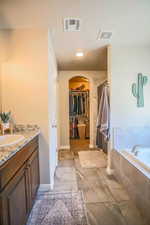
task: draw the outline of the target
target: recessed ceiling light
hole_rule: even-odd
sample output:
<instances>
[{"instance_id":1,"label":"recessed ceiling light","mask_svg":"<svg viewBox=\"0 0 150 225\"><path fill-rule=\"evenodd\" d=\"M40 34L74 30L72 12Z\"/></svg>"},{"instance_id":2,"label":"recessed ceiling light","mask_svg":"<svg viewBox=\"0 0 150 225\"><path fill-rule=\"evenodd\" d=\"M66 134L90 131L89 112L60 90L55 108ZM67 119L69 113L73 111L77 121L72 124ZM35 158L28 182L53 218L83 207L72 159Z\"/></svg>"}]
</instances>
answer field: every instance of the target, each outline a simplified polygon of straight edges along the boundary
<instances>
[{"instance_id":1,"label":"recessed ceiling light","mask_svg":"<svg viewBox=\"0 0 150 225\"><path fill-rule=\"evenodd\" d=\"M77 52L76 55L78 57L83 57L84 55L84 53L82 52Z\"/></svg>"}]
</instances>

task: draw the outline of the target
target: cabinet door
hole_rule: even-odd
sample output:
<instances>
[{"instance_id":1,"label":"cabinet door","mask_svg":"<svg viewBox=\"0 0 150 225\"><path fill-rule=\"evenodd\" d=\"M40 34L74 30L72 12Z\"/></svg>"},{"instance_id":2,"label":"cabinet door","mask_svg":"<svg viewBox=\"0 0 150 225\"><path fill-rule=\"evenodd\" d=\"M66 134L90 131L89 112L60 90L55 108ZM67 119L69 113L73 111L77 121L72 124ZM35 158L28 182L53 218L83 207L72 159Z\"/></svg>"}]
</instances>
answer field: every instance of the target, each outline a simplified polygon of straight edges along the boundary
<instances>
[{"instance_id":1,"label":"cabinet door","mask_svg":"<svg viewBox=\"0 0 150 225\"><path fill-rule=\"evenodd\" d=\"M9 183L2 193L1 192L0 200L3 214L2 215L2 225L24 225L26 222L28 214L28 192L29 192L28 188L27 175L27 171L24 165L15 176Z\"/></svg>"},{"instance_id":2,"label":"cabinet door","mask_svg":"<svg viewBox=\"0 0 150 225\"><path fill-rule=\"evenodd\" d=\"M34 201L38 187L39 187L39 163L38 148L32 155L29 160L28 163L29 172L30 176L30 185L31 201L31 206L32 208L32 204L34 203Z\"/></svg>"}]
</instances>

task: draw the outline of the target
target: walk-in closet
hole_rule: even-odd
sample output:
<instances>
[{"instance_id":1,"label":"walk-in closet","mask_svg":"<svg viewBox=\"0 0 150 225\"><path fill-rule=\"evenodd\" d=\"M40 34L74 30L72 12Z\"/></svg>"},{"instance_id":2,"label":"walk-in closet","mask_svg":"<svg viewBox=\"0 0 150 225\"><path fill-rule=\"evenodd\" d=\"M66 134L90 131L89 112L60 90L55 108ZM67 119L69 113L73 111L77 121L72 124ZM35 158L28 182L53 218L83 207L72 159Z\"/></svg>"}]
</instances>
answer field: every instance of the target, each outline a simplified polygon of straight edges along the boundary
<instances>
[{"instance_id":1,"label":"walk-in closet","mask_svg":"<svg viewBox=\"0 0 150 225\"><path fill-rule=\"evenodd\" d=\"M78 148L89 147L90 133L90 86L89 82L87 78L80 76L78 76L71 79L70 78L69 85L69 119L70 127L69 125L70 133L70 146L75 148L77 147Z\"/></svg>"}]
</instances>

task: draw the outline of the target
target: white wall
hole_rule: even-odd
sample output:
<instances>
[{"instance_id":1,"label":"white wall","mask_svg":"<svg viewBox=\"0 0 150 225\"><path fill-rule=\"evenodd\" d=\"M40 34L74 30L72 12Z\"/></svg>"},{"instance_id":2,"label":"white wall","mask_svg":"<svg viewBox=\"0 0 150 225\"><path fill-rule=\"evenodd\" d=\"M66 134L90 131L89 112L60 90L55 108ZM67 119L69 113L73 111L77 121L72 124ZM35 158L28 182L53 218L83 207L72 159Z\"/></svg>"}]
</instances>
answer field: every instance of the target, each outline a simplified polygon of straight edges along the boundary
<instances>
[{"instance_id":1,"label":"white wall","mask_svg":"<svg viewBox=\"0 0 150 225\"><path fill-rule=\"evenodd\" d=\"M41 127L40 144L40 175L42 184L49 184L50 182L50 141L50 125L52 116L51 111L52 104L49 98L49 85L54 82L50 78L54 72L54 76L56 76L54 53L50 54L51 50L49 37L47 29L17 29L15 30L11 30L9 37L9 50L11 53L7 61L2 66L2 102L3 110L11 110L15 119L16 123L29 124L37 124ZM54 104L55 95L53 102Z\"/></svg>"},{"instance_id":2,"label":"white wall","mask_svg":"<svg viewBox=\"0 0 150 225\"><path fill-rule=\"evenodd\" d=\"M150 48L144 47L116 47L112 46L112 67L111 90L111 127L124 127L146 125L150 125ZM137 102L136 98L132 95L131 88L133 82L137 82L137 73L141 73L148 76L148 83L145 87L144 85L145 108L137 108Z\"/></svg>"},{"instance_id":3,"label":"white wall","mask_svg":"<svg viewBox=\"0 0 150 225\"><path fill-rule=\"evenodd\" d=\"M110 86L110 98L111 120L111 138L109 144L108 163L107 168L107 172L111 174L112 173L111 168L111 149L118 145L121 146L126 145L126 147L130 145L132 139L132 143L136 144L139 143L139 133L144 142L146 136L148 135L143 134L144 126L150 126L150 106L149 102L150 90L150 65L149 61L150 55L150 48L146 47L127 47L108 46L108 78ZM144 88L144 92L145 108L138 108L136 98L132 94L131 88L133 83L137 82L137 73L141 73L148 76L148 84ZM115 127L119 127L114 130Z\"/></svg>"},{"instance_id":4,"label":"white wall","mask_svg":"<svg viewBox=\"0 0 150 225\"><path fill-rule=\"evenodd\" d=\"M90 83L90 143L91 147L95 147L96 133L96 128L97 108L97 87L102 81L106 79L106 75L107 75L106 71L59 71L59 102L60 100L59 107L59 148L69 148L70 146L69 133L69 81L72 77L79 76L83 76L88 78Z\"/></svg>"}]
</instances>

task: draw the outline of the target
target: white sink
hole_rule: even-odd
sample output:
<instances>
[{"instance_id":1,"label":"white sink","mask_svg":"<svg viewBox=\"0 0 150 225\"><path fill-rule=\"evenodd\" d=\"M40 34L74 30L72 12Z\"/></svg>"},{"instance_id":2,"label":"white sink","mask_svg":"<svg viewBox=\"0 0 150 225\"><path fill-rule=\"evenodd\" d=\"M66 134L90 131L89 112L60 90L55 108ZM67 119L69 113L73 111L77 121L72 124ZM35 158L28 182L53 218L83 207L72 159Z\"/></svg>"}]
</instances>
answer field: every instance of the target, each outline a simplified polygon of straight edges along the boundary
<instances>
[{"instance_id":1,"label":"white sink","mask_svg":"<svg viewBox=\"0 0 150 225\"><path fill-rule=\"evenodd\" d=\"M15 135L11 134L13 135L6 135L0 136L0 147L10 146L16 144L25 139L26 138L22 135L17 135L13 134Z\"/></svg>"}]
</instances>

